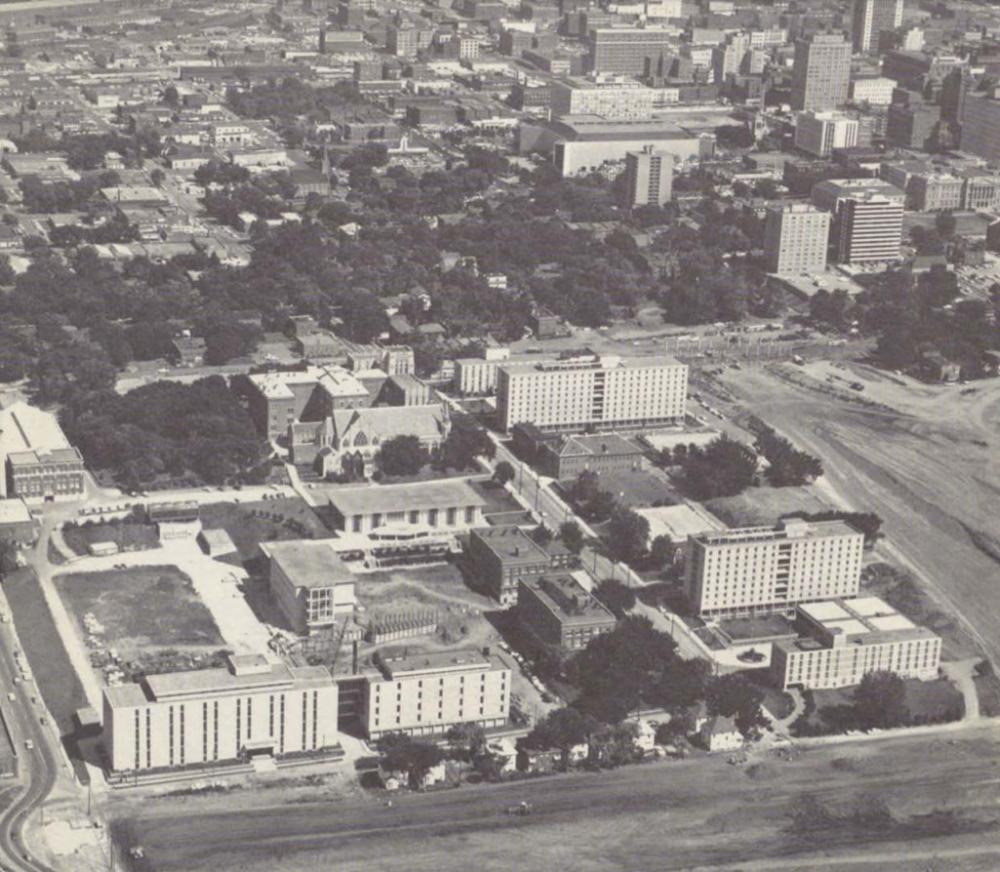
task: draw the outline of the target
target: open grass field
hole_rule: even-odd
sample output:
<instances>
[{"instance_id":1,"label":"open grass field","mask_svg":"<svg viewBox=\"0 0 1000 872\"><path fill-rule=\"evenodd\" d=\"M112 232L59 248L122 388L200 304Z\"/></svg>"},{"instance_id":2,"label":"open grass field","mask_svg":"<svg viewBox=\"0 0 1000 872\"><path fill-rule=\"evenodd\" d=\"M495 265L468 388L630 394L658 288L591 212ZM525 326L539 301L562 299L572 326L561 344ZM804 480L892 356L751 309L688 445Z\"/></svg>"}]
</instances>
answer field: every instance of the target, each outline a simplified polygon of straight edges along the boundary
<instances>
[{"instance_id":1,"label":"open grass field","mask_svg":"<svg viewBox=\"0 0 1000 872\"><path fill-rule=\"evenodd\" d=\"M4 582L4 590L12 611L14 623L41 695L63 735L71 733L73 729L72 715L79 708L88 705L86 694L66 651L34 571L24 569L8 575Z\"/></svg>"},{"instance_id":2,"label":"open grass field","mask_svg":"<svg viewBox=\"0 0 1000 872\"><path fill-rule=\"evenodd\" d=\"M308 538L325 538L331 534L312 508L298 497L235 503L214 503L200 507L203 529L222 528L229 534L237 548L241 561L254 560L263 556L258 545L263 542Z\"/></svg>"},{"instance_id":3,"label":"open grass field","mask_svg":"<svg viewBox=\"0 0 1000 872\"><path fill-rule=\"evenodd\" d=\"M68 525L63 527L62 534L66 543L75 554L85 556L89 554L89 547L93 544L101 542L114 542L120 551L126 551L150 549L160 546L156 525L151 524L135 523L105 523L84 523L76 526Z\"/></svg>"},{"instance_id":4,"label":"open grass field","mask_svg":"<svg viewBox=\"0 0 1000 872\"><path fill-rule=\"evenodd\" d=\"M750 488L739 495L714 499L706 502L705 507L730 527L774 525L781 516L798 511L813 513L831 508L812 487L789 487L777 488L764 486Z\"/></svg>"},{"instance_id":5,"label":"open grass field","mask_svg":"<svg viewBox=\"0 0 1000 872\"><path fill-rule=\"evenodd\" d=\"M198 648L217 649L224 643L212 615L194 591L189 577L172 566L153 566L89 573L72 573L55 576L54 582L69 612L76 620L82 636L88 638L83 616L91 613L104 628L99 638L102 647L115 647L122 658L131 659L156 649Z\"/></svg>"}]
</instances>

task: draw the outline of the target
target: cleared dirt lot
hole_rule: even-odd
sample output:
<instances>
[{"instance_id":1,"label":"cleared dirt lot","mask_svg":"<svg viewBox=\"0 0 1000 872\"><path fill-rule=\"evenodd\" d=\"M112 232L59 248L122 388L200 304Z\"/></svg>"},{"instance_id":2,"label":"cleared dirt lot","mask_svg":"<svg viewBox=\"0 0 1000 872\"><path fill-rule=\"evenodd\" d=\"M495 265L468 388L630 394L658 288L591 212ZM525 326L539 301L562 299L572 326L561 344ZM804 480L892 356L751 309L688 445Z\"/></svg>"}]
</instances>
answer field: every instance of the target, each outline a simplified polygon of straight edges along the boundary
<instances>
[{"instance_id":1,"label":"cleared dirt lot","mask_svg":"<svg viewBox=\"0 0 1000 872\"><path fill-rule=\"evenodd\" d=\"M839 374L861 381L866 389L858 395L875 406L818 392L827 388L823 373L784 364L765 368L726 370L720 381L734 399L803 448L823 458L828 491L854 509L876 511L883 519L887 542L879 547L893 559L900 560L949 607L962 616L966 631L1000 664L1000 506L1000 453L997 448L1000 419L1000 381L993 380L966 386L928 386L853 364Z\"/></svg>"},{"instance_id":2,"label":"cleared dirt lot","mask_svg":"<svg viewBox=\"0 0 1000 872\"><path fill-rule=\"evenodd\" d=\"M866 868L884 868L884 858L927 857L940 850L998 853L998 769L983 762L995 759L1000 748L985 729L954 739L915 737L813 748L786 762L773 758L746 768L726 765L725 756L628 767L610 772L578 774L399 798L391 809L366 798L226 812L224 795L209 806L199 801L199 811L157 803L153 816L119 822L114 831L125 843L144 845L146 857L135 869L287 872L318 868L418 872L453 870L676 870L709 867L770 869L777 861L789 867L833 869L840 854L882 859ZM532 816L508 817L503 809L524 799L535 804ZM907 868L926 868L911 861Z\"/></svg>"},{"instance_id":3,"label":"cleared dirt lot","mask_svg":"<svg viewBox=\"0 0 1000 872\"><path fill-rule=\"evenodd\" d=\"M116 648L122 658L131 659L162 648L219 648L224 641L211 614L194 591L190 578L172 566L150 566L108 571L64 574L55 577L54 581L65 604L77 623L81 638L89 638L84 616L90 613L104 629L94 639L103 647Z\"/></svg>"}]
</instances>

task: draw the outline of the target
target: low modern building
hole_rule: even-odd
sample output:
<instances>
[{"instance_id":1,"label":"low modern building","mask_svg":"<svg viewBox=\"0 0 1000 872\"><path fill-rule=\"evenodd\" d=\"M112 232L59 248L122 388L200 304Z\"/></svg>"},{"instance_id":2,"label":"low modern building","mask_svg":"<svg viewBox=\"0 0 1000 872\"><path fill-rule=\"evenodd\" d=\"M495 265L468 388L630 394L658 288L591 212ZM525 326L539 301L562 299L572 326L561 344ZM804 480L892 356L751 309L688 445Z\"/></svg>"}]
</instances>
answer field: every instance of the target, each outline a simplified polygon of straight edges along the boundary
<instances>
[{"instance_id":1,"label":"low modern building","mask_svg":"<svg viewBox=\"0 0 1000 872\"><path fill-rule=\"evenodd\" d=\"M551 574L534 580L521 580L519 587L517 603L518 616L543 642L568 650L578 650L586 647L593 638L612 631L617 623L614 615L571 576Z\"/></svg>"},{"instance_id":2,"label":"low modern building","mask_svg":"<svg viewBox=\"0 0 1000 872\"><path fill-rule=\"evenodd\" d=\"M0 500L0 540L12 541L19 546L31 545L37 539L37 528L33 517L29 508L22 498L11 498Z\"/></svg>"},{"instance_id":3,"label":"low modern building","mask_svg":"<svg viewBox=\"0 0 1000 872\"><path fill-rule=\"evenodd\" d=\"M772 647L771 673L780 688L826 689L858 685L868 672L889 671L905 679L931 680L938 676L942 639L929 630L915 625L878 597L870 596L799 605L796 627L802 634L799 639L777 641Z\"/></svg>"},{"instance_id":4,"label":"low modern building","mask_svg":"<svg viewBox=\"0 0 1000 872\"><path fill-rule=\"evenodd\" d=\"M477 581L485 586L491 596L504 607L515 605L518 600L518 588L521 581L527 579L535 579L551 569L551 562L548 553L523 531L516 526L481 527L471 531L467 553L469 568L475 575Z\"/></svg>"},{"instance_id":5,"label":"low modern building","mask_svg":"<svg viewBox=\"0 0 1000 872\"><path fill-rule=\"evenodd\" d=\"M230 655L227 667L146 676L141 682L116 685L104 688L103 741L111 770L118 773L162 770L196 764L214 764L265 755L279 758L286 755L320 751L337 745L337 689L328 670L322 666L294 667L271 663L262 655Z\"/></svg>"},{"instance_id":6,"label":"low modern building","mask_svg":"<svg viewBox=\"0 0 1000 872\"><path fill-rule=\"evenodd\" d=\"M713 156L715 142L713 134L694 134L667 120L657 119L608 120L595 115L569 116L543 124L522 124L519 133L519 149L522 153L536 151L552 155L553 163L563 176L571 176L599 169L606 164L624 161L628 152L640 151L646 147L671 155L676 163Z\"/></svg>"},{"instance_id":7,"label":"low modern building","mask_svg":"<svg viewBox=\"0 0 1000 872\"><path fill-rule=\"evenodd\" d=\"M407 524L456 530L479 526L483 523L483 509L487 501L467 482L459 478L426 482L339 488L330 495L330 503L336 528L356 533L365 533L387 524Z\"/></svg>"},{"instance_id":8,"label":"low modern building","mask_svg":"<svg viewBox=\"0 0 1000 872\"><path fill-rule=\"evenodd\" d=\"M353 614L355 603L355 577L329 543L321 540L292 540L278 542L262 543L261 548L270 559L269 581L270 591L281 610L296 632L303 634L330 627Z\"/></svg>"},{"instance_id":9,"label":"low modern building","mask_svg":"<svg viewBox=\"0 0 1000 872\"><path fill-rule=\"evenodd\" d=\"M31 502L79 498L85 491L85 472L83 458L79 451L70 445L59 425L55 415L19 401L0 411L0 460L4 472L0 479L0 496L16 496Z\"/></svg>"},{"instance_id":10,"label":"low modern building","mask_svg":"<svg viewBox=\"0 0 1000 872\"><path fill-rule=\"evenodd\" d=\"M551 106L553 117L584 115L598 115L608 119L626 119L631 118L648 119L652 113L654 91L633 78L605 75L587 77L568 77L554 80L551 84Z\"/></svg>"},{"instance_id":11,"label":"low modern building","mask_svg":"<svg viewBox=\"0 0 1000 872\"><path fill-rule=\"evenodd\" d=\"M643 460L643 451L635 442L619 434L609 433L598 435L578 435L563 437L557 442L546 442L542 444L536 458L538 468L544 475L563 480L571 479L586 471L599 473L607 471L638 469Z\"/></svg>"},{"instance_id":12,"label":"low modern building","mask_svg":"<svg viewBox=\"0 0 1000 872\"><path fill-rule=\"evenodd\" d=\"M376 740L386 733L401 732L413 735L431 735L443 733L457 724L475 723L485 728L502 727L509 721L512 668L500 654L485 654L473 649L416 654L408 657L387 657L375 654L376 670L365 676L361 709L363 727L370 740Z\"/></svg>"},{"instance_id":13,"label":"low modern building","mask_svg":"<svg viewBox=\"0 0 1000 872\"><path fill-rule=\"evenodd\" d=\"M742 617L777 612L790 614L798 603L819 601L855 595L859 589L864 535L842 521L811 522L789 518L772 527L739 528L693 536L688 539L685 569L685 585L688 599L696 613L704 617Z\"/></svg>"}]
</instances>

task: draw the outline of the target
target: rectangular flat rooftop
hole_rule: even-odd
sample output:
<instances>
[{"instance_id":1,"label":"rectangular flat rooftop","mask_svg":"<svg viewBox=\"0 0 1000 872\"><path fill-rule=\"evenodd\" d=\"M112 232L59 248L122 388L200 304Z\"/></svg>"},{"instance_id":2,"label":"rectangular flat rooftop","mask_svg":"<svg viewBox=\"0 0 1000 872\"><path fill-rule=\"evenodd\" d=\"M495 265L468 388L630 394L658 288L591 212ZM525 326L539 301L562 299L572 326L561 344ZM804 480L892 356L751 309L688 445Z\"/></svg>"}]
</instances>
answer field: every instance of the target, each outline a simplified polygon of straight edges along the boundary
<instances>
[{"instance_id":1,"label":"rectangular flat rooftop","mask_svg":"<svg viewBox=\"0 0 1000 872\"><path fill-rule=\"evenodd\" d=\"M516 526L479 527L472 532L506 565L548 563L549 559L547 552L530 538L526 533Z\"/></svg>"},{"instance_id":2,"label":"rectangular flat rooftop","mask_svg":"<svg viewBox=\"0 0 1000 872\"><path fill-rule=\"evenodd\" d=\"M331 505L346 517L361 514L384 514L404 512L408 510L435 508L439 509L456 507L485 506L487 502L463 479L449 479L436 481L380 485L376 484L357 487L338 488L329 492Z\"/></svg>"},{"instance_id":3,"label":"rectangular flat rooftop","mask_svg":"<svg viewBox=\"0 0 1000 872\"><path fill-rule=\"evenodd\" d=\"M331 587L337 584L354 582L354 575L341 559L332 544L323 540L295 540L293 541L262 543L262 548L295 586L305 588L322 588Z\"/></svg>"},{"instance_id":4,"label":"rectangular flat rooftop","mask_svg":"<svg viewBox=\"0 0 1000 872\"><path fill-rule=\"evenodd\" d=\"M390 679L407 675L426 673L449 672L475 670L509 668L509 664L498 655L486 655L475 649L464 649L456 651L424 652L408 656L379 658L382 672Z\"/></svg>"}]
</instances>

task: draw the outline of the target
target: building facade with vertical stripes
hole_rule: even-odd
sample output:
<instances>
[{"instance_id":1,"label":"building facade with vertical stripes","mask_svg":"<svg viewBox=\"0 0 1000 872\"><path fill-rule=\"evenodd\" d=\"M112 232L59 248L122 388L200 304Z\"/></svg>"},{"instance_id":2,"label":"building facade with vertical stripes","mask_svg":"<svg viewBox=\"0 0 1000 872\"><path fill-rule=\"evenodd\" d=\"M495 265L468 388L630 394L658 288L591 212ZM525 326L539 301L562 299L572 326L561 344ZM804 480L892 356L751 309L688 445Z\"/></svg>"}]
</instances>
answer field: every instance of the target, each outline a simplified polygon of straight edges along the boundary
<instances>
[{"instance_id":1,"label":"building facade with vertical stripes","mask_svg":"<svg viewBox=\"0 0 1000 872\"><path fill-rule=\"evenodd\" d=\"M323 750L337 744L337 689L326 667L293 667L270 663L261 655L231 655L228 667L148 676L140 682L107 687L104 692L103 740L112 771L118 772L167 769L200 764L207 765L264 755L279 758L288 754Z\"/></svg>"}]
</instances>

